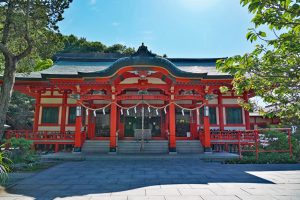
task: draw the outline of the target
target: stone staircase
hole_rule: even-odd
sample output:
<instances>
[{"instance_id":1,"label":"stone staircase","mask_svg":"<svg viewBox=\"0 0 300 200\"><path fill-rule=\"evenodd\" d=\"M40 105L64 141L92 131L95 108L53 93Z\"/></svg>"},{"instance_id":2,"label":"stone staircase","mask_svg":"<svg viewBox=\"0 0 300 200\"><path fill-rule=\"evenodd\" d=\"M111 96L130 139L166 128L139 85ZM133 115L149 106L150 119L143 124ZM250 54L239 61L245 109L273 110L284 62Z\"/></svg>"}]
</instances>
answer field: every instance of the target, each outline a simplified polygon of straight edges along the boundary
<instances>
[{"instance_id":1,"label":"stone staircase","mask_svg":"<svg viewBox=\"0 0 300 200\"><path fill-rule=\"evenodd\" d=\"M141 146L141 142L134 140L118 140L118 147L117 152L120 154L165 154L169 153L168 144L168 140L151 140L144 143L144 150L142 151L140 150ZM203 153L203 148L199 140L176 140L176 149L179 154L194 154ZM105 154L109 152L109 140L102 141L100 140L86 140L82 148L82 153L86 153Z\"/></svg>"},{"instance_id":2,"label":"stone staircase","mask_svg":"<svg viewBox=\"0 0 300 200\"><path fill-rule=\"evenodd\" d=\"M144 144L144 150L142 151L140 150L141 146L141 142L140 141L130 140L132 141L126 140L120 141L119 139L118 146L118 153L123 154L139 154L137 153L146 154L166 154L169 152L168 149L168 141L166 140L151 140L146 142L145 140Z\"/></svg>"},{"instance_id":3,"label":"stone staircase","mask_svg":"<svg viewBox=\"0 0 300 200\"><path fill-rule=\"evenodd\" d=\"M101 140L85 140L85 141L82 147L82 152L85 153L102 153L108 153L109 151L109 144L110 144L109 140L99 141Z\"/></svg>"},{"instance_id":4,"label":"stone staircase","mask_svg":"<svg viewBox=\"0 0 300 200\"><path fill-rule=\"evenodd\" d=\"M191 154L202 153L204 152L203 147L199 140L177 140L176 143L176 149L178 153L182 154L186 153L187 154Z\"/></svg>"}]
</instances>

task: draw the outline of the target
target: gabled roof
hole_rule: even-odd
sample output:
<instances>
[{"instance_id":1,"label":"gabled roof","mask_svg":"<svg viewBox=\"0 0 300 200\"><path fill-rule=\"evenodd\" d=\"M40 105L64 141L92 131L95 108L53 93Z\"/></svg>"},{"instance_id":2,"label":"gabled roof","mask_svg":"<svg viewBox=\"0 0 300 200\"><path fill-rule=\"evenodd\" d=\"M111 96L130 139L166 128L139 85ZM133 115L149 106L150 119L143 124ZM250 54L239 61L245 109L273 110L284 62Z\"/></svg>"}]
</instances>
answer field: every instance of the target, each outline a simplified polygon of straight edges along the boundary
<instances>
[{"instance_id":1,"label":"gabled roof","mask_svg":"<svg viewBox=\"0 0 300 200\"><path fill-rule=\"evenodd\" d=\"M216 60L225 58L164 58L156 55L149 51L143 43L139 48L136 53L130 56L120 54L90 53L65 53L56 54L54 58L55 64L48 69L38 72L33 72L29 74L17 74L17 80L38 80L50 78L59 78L96 77L105 77L114 74L116 71L125 66L135 66L139 67L144 66L158 66L166 69L175 76L182 77L213 79L232 79L230 75L217 71L216 66Z\"/></svg>"}]
</instances>

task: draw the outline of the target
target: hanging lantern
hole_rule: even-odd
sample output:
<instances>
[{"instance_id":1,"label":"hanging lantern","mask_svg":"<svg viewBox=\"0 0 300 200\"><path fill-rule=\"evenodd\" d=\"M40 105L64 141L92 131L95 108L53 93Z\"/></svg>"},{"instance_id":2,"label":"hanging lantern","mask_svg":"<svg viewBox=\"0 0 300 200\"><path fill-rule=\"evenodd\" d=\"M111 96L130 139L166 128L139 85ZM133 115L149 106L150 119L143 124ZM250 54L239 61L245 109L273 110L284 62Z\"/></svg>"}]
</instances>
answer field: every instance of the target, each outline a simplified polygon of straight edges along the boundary
<instances>
[{"instance_id":1,"label":"hanging lantern","mask_svg":"<svg viewBox=\"0 0 300 200\"><path fill-rule=\"evenodd\" d=\"M105 108L103 108L102 111L103 115L105 115Z\"/></svg>"},{"instance_id":2,"label":"hanging lantern","mask_svg":"<svg viewBox=\"0 0 300 200\"><path fill-rule=\"evenodd\" d=\"M137 108L135 106L134 109L135 115L137 112Z\"/></svg>"},{"instance_id":3,"label":"hanging lantern","mask_svg":"<svg viewBox=\"0 0 300 200\"><path fill-rule=\"evenodd\" d=\"M129 109L125 110L127 111L127 116L129 116Z\"/></svg>"},{"instance_id":4,"label":"hanging lantern","mask_svg":"<svg viewBox=\"0 0 300 200\"><path fill-rule=\"evenodd\" d=\"M82 115L82 111L81 106L77 106L76 109L76 116L81 116Z\"/></svg>"},{"instance_id":5,"label":"hanging lantern","mask_svg":"<svg viewBox=\"0 0 300 200\"><path fill-rule=\"evenodd\" d=\"M164 113L167 114L166 107L164 107Z\"/></svg>"},{"instance_id":6,"label":"hanging lantern","mask_svg":"<svg viewBox=\"0 0 300 200\"><path fill-rule=\"evenodd\" d=\"M123 108L121 108L120 113L121 111L121 115L123 115Z\"/></svg>"},{"instance_id":7,"label":"hanging lantern","mask_svg":"<svg viewBox=\"0 0 300 200\"><path fill-rule=\"evenodd\" d=\"M94 110L93 113L94 117L96 117L96 110Z\"/></svg>"},{"instance_id":8,"label":"hanging lantern","mask_svg":"<svg viewBox=\"0 0 300 200\"><path fill-rule=\"evenodd\" d=\"M184 109L182 109L182 116L184 116Z\"/></svg>"},{"instance_id":9,"label":"hanging lantern","mask_svg":"<svg viewBox=\"0 0 300 200\"><path fill-rule=\"evenodd\" d=\"M158 116L159 115L158 110L157 108L156 110L156 115Z\"/></svg>"},{"instance_id":10,"label":"hanging lantern","mask_svg":"<svg viewBox=\"0 0 300 200\"><path fill-rule=\"evenodd\" d=\"M204 108L204 116L209 116L209 108L210 107L206 106Z\"/></svg>"}]
</instances>

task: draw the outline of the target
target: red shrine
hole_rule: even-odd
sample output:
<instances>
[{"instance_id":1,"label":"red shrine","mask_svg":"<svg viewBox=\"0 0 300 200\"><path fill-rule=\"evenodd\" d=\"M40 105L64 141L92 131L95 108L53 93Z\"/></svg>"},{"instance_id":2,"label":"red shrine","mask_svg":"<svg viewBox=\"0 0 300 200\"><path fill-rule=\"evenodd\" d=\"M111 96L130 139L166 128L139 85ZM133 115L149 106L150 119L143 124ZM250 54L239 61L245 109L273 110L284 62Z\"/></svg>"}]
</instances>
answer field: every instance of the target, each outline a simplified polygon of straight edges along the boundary
<instances>
[{"instance_id":1,"label":"red shrine","mask_svg":"<svg viewBox=\"0 0 300 200\"><path fill-rule=\"evenodd\" d=\"M186 58L163 58L152 53L142 44L135 54L127 57L119 54L76 54L68 53L55 55L55 64L50 68L44 71L27 74L18 74L14 89L36 98L34 121L34 128L30 131L7 131L7 137L24 137L34 141L34 145L43 144L53 144L57 152L62 145L74 145L74 151L80 152L86 150L97 149L101 152L134 152L143 149L152 153L192 152L195 146L200 148L200 151L211 151L213 146L210 133L221 131L241 131L250 130L250 121L249 112L241 107L238 103L239 98L247 101L251 94L246 92L241 96L236 96L231 89L232 76L216 71L216 58L203 58L198 59ZM220 92L220 86L227 86L230 90L226 93ZM136 144L135 146L127 146L130 142Z\"/></svg>"}]
</instances>

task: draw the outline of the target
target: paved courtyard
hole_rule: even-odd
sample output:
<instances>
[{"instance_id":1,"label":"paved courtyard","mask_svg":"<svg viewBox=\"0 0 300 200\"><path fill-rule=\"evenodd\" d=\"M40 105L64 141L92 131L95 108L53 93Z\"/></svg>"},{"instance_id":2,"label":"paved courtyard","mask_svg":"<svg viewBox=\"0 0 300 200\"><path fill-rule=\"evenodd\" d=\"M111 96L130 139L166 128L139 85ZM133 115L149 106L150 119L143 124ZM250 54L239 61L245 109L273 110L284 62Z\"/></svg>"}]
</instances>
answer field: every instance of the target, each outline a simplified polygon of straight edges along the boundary
<instances>
[{"instance_id":1,"label":"paved courtyard","mask_svg":"<svg viewBox=\"0 0 300 200\"><path fill-rule=\"evenodd\" d=\"M300 199L300 165L226 165L218 163L207 163L198 159L136 160L112 160L92 161L70 162L63 163L24 179L20 181L15 185L1 192L0 195L0 200L27 199L87 199L91 200L98 199L109 200L113 199L120 200L189 200L218 199L222 200L247 199L263 200L270 199Z\"/></svg>"}]
</instances>

